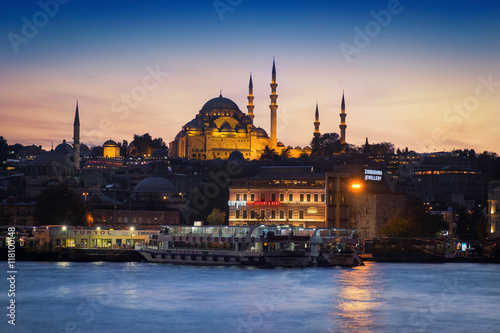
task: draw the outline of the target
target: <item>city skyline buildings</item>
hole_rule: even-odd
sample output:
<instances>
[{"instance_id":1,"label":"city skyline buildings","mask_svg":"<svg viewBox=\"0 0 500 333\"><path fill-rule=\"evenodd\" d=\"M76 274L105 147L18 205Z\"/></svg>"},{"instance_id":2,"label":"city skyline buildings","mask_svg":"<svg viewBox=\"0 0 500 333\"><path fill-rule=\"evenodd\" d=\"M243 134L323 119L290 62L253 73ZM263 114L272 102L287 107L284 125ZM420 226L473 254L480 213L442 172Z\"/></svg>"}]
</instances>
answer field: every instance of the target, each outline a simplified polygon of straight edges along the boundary
<instances>
[{"instance_id":1,"label":"city skyline buildings","mask_svg":"<svg viewBox=\"0 0 500 333\"><path fill-rule=\"evenodd\" d=\"M8 4L1 16L0 30L4 37L0 51L2 79L0 93L0 133L9 143L40 144L50 150L50 145L72 137L67 128L74 116L75 101L79 100L81 127L81 144L100 145L110 138L131 141L133 134L149 133L169 143L184 123L210 99L219 95L220 89L244 111L247 101L248 73L252 72L254 113L257 125L269 131L269 67L273 55L279 68L279 107L277 111L277 140L296 147L309 145L314 133L313 117L316 101L321 105L321 132L339 132L339 107L343 90L348 100L349 128L347 143L362 145L367 136L371 142L386 141L421 152L454 148L498 151L496 129L500 120L500 73L498 67L500 23L496 19L500 5L493 1L468 2L464 1L430 3L413 1L352 1L276 2L215 1L182 3L167 1L162 4L123 2L118 6L113 3L54 1Z\"/></svg>"}]
</instances>

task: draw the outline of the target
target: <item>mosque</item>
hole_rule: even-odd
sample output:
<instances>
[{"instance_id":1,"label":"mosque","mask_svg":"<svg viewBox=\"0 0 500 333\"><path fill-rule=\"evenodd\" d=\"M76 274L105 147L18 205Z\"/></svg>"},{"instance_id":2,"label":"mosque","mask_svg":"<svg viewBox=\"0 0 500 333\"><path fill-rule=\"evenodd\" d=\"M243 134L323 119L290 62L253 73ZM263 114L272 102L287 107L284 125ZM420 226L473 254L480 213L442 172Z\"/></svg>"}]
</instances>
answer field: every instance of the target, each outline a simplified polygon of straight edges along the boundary
<instances>
[{"instance_id":1,"label":"mosque","mask_svg":"<svg viewBox=\"0 0 500 333\"><path fill-rule=\"evenodd\" d=\"M271 87L270 122L270 136L263 128L254 126L253 83L250 74L248 98L247 114L241 111L236 103L221 94L205 103L196 116L190 121L184 125L173 141L169 145L169 158L182 158L198 160L227 159L233 151L239 151L246 160L259 159L266 146L280 154L283 150L288 149L289 157L298 157L311 154L311 148L307 146L303 148L287 146L277 140L277 111L278 107L276 90L278 85L276 79L276 69L275 62L273 59ZM341 127L341 140L345 144L345 110L344 99L342 99ZM315 120L314 124L315 128L314 135L319 137L319 113L316 105Z\"/></svg>"}]
</instances>

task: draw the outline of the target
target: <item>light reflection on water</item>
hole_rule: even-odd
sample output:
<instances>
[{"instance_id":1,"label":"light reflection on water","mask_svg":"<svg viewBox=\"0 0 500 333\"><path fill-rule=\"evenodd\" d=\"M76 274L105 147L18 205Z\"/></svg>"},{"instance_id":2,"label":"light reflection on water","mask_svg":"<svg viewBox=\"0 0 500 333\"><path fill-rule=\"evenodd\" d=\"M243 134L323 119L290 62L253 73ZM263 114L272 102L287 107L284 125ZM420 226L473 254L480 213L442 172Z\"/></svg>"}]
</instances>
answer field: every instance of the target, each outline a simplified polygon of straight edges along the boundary
<instances>
[{"instance_id":1,"label":"light reflection on water","mask_svg":"<svg viewBox=\"0 0 500 333\"><path fill-rule=\"evenodd\" d=\"M0 320L0 332L144 332L148 331L191 332L402 332L493 332L500 327L497 308L500 297L500 265L448 264L439 265L366 263L363 267L351 268L265 269L251 269L232 267L200 267L137 263L76 263L18 262L16 284L17 324L15 328ZM0 292L0 305L9 301L5 292ZM0 285L1 290L9 290L6 279Z\"/></svg>"},{"instance_id":2,"label":"light reflection on water","mask_svg":"<svg viewBox=\"0 0 500 333\"><path fill-rule=\"evenodd\" d=\"M338 331L344 332L374 332L380 325L376 310L384 303L380 300L378 283L374 271L373 263L366 263L365 266L358 267L351 269L342 269L340 275L335 277L335 281L331 281L333 285L337 285L332 296L337 301L331 315L338 318Z\"/></svg>"}]
</instances>

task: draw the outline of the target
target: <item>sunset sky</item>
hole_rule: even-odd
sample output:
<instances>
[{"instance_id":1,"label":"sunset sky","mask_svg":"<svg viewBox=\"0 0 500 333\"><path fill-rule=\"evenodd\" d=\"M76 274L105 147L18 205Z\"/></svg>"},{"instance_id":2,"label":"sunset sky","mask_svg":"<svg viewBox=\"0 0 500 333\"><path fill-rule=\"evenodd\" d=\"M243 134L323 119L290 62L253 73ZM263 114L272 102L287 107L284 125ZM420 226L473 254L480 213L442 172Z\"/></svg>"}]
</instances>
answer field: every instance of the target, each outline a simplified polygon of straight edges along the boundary
<instances>
[{"instance_id":1,"label":"sunset sky","mask_svg":"<svg viewBox=\"0 0 500 333\"><path fill-rule=\"evenodd\" d=\"M132 141L134 134L148 133L169 143L181 128L195 116L206 101L219 95L219 90L246 112L249 73L253 74L255 114L255 124L269 130L269 100L272 62L276 58L278 105L278 140L287 145L305 147L312 139L315 104L319 104L321 132L339 132L341 96L345 92L347 120L347 143L362 145L367 137L371 143L386 141L421 152L457 148L466 148L500 153L500 1L295 1L234 0L180 1L121 1L45 0L40 1L26 0L3 4L0 16L0 134L11 143L43 145L46 150L65 139L72 143L72 129L76 100L79 102L82 142L90 146L101 145L107 139Z\"/></svg>"}]
</instances>

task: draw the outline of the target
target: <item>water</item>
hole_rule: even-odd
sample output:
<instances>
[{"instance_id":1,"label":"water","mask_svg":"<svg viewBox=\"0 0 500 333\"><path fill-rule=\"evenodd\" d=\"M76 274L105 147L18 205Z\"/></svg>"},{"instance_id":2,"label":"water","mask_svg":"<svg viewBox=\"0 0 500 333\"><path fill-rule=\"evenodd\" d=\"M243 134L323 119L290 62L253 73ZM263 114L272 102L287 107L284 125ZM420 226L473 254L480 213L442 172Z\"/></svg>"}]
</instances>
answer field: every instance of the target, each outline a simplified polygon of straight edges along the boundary
<instances>
[{"instance_id":1,"label":"water","mask_svg":"<svg viewBox=\"0 0 500 333\"><path fill-rule=\"evenodd\" d=\"M500 265L488 264L411 264L367 263L365 267L349 268L266 269L227 267L203 267L137 263L123 263L17 262L16 291L16 327L7 324L8 286L5 278L0 285L0 303L5 314L1 316L0 332L246 332L496 332L500 332Z\"/></svg>"}]
</instances>

